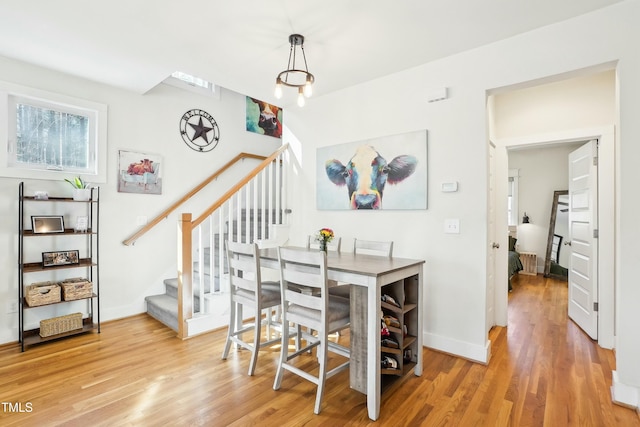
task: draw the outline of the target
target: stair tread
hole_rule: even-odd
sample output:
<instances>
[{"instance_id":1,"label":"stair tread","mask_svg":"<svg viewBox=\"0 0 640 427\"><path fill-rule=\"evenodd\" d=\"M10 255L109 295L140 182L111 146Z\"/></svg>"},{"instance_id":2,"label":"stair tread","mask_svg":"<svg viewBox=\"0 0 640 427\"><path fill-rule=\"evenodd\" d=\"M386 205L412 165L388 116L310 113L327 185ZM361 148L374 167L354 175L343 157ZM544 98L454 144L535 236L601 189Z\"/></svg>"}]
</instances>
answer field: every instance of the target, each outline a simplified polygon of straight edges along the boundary
<instances>
[{"instance_id":1,"label":"stair tread","mask_svg":"<svg viewBox=\"0 0 640 427\"><path fill-rule=\"evenodd\" d=\"M156 306L160 308L169 312L177 314L178 310L177 303L177 299L169 295L165 294L156 295L148 296L144 299L147 303L151 303Z\"/></svg>"},{"instance_id":2,"label":"stair tread","mask_svg":"<svg viewBox=\"0 0 640 427\"><path fill-rule=\"evenodd\" d=\"M176 299L166 294L162 294L158 295L154 295L146 297L145 300L147 304L147 314L174 330L178 331L178 324L177 320L178 316L178 305Z\"/></svg>"}]
</instances>

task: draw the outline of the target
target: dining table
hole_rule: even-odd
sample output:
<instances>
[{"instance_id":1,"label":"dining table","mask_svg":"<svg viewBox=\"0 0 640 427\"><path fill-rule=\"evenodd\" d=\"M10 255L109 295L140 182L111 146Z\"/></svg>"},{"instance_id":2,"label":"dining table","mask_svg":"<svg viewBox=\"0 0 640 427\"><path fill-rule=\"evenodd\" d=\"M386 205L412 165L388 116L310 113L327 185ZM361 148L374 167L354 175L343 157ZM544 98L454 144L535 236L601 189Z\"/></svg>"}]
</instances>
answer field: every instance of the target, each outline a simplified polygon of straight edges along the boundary
<instances>
[{"instance_id":1,"label":"dining table","mask_svg":"<svg viewBox=\"0 0 640 427\"><path fill-rule=\"evenodd\" d=\"M381 299L387 286L410 281L414 283L415 312L412 316L411 332L415 339L415 352L412 356L411 370L415 376L421 376L423 368L422 352L423 284L423 268L426 260L378 256L348 252L327 251L327 279L342 284L350 284L350 311L351 315L350 334L350 387L366 395L368 415L371 420L377 420L380 413L382 376L381 355ZM261 266L266 268L279 269L277 248L265 248L260 250ZM317 249L299 248L301 250L317 251Z\"/></svg>"}]
</instances>

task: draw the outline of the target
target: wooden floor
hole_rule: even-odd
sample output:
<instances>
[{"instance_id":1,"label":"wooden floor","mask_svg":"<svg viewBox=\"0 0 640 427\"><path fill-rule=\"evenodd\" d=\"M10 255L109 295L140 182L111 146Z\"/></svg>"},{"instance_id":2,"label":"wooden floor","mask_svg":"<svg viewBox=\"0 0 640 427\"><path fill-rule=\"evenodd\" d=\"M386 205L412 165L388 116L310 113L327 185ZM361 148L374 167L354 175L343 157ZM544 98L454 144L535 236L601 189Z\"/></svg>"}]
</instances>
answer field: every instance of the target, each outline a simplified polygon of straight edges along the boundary
<instances>
[{"instance_id":1,"label":"wooden floor","mask_svg":"<svg viewBox=\"0 0 640 427\"><path fill-rule=\"evenodd\" d=\"M91 334L33 347L22 354L17 345L0 346L0 426L42 426L57 425L84 426L301 426L376 425L387 426L640 426L640 419L634 410L612 404L610 396L611 374L615 360L612 352L599 348L566 317L567 283L531 276L522 276L514 280L514 289L509 298L509 327L491 330L492 358L487 366L424 349L425 370L421 377L409 376L383 397L380 419L375 424L368 419L365 397L348 387L348 371L329 379L321 415L313 415L315 386L287 372L280 391L272 390L278 347L261 352L254 378L246 376L249 351L232 351L229 360L220 361L225 331L219 331L185 341L178 340L172 331L145 315L103 324L101 335Z\"/></svg>"}]
</instances>

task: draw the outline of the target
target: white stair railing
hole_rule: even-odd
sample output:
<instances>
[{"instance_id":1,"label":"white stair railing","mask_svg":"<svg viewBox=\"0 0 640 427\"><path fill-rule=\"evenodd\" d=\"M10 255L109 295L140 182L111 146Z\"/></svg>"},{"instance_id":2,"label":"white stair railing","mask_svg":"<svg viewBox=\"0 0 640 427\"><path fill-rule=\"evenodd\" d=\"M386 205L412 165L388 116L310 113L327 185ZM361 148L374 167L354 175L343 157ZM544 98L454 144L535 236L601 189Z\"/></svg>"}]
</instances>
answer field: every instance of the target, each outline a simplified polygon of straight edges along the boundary
<instances>
[{"instance_id":1,"label":"white stair railing","mask_svg":"<svg viewBox=\"0 0 640 427\"><path fill-rule=\"evenodd\" d=\"M178 337L185 338L217 327L214 317L226 310L216 310L212 296L222 294L228 291L228 283L224 278L226 264L225 243L226 239L246 243L268 239L273 235L275 227L285 225L288 211L287 196L287 189L292 157L289 148L285 145L265 160L217 201L199 217L193 220L190 213L183 214L178 226Z\"/></svg>"}]
</instances>

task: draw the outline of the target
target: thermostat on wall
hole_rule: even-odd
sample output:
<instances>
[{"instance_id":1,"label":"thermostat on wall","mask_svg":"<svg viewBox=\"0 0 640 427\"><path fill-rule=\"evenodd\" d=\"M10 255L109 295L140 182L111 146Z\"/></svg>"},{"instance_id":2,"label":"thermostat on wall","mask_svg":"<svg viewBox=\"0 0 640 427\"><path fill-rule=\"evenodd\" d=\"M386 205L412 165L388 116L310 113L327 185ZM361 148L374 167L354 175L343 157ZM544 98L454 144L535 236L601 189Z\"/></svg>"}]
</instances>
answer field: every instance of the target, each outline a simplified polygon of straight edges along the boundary
<instances>
[{"instance_id":1,"label":"thermostat on wall","mask_svg":"<svg viewBox=\"0 0 640 427\"><path fill-rule=\"evenodd\" d=\"M457 181L453 181L455 182L448 182L442 183L442 192L456 192L458 189L458 185Z\"/></svg>"}]
</instances>

